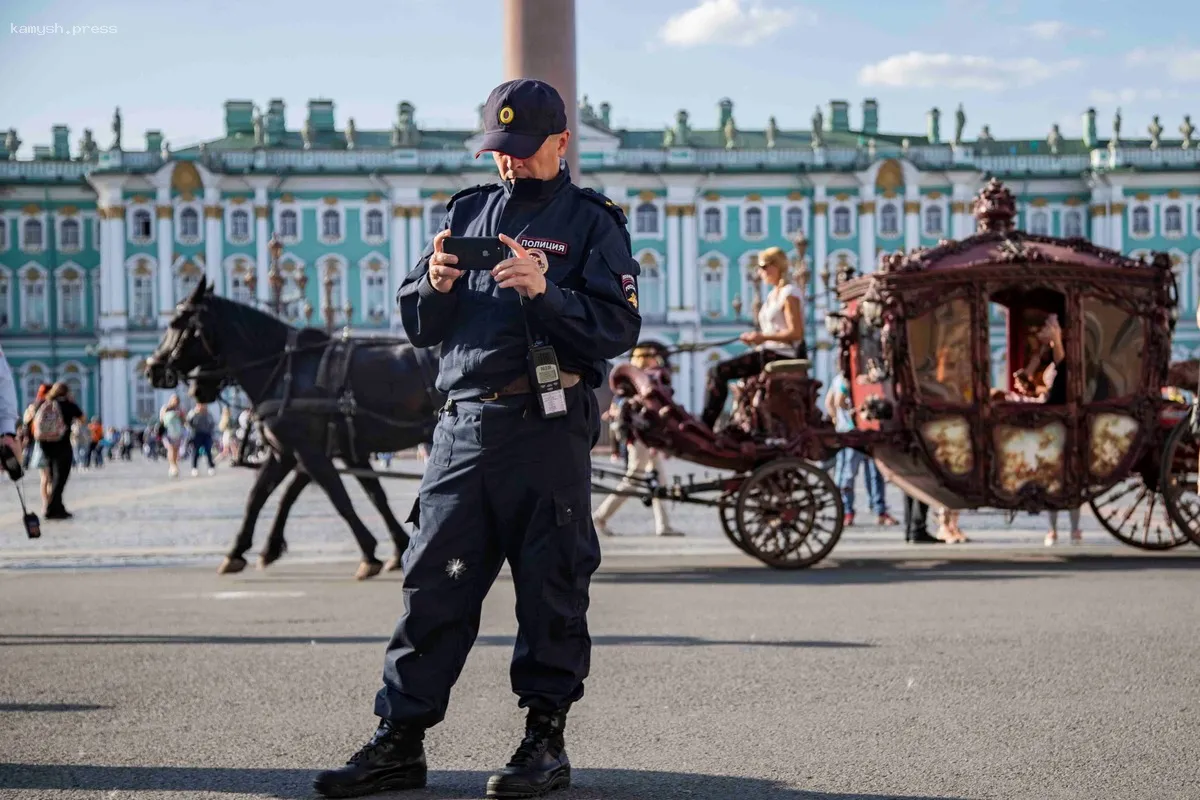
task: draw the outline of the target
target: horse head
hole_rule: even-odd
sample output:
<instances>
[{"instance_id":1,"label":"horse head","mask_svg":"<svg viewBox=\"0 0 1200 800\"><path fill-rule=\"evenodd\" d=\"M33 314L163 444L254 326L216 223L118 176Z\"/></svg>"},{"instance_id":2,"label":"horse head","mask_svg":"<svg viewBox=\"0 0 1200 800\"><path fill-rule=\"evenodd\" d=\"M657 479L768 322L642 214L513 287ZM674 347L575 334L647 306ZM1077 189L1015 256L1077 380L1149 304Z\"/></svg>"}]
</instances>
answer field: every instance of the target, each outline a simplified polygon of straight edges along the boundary
<instances>
[{"instance_id":1,"label":"horse head","mask_svg":"<svg viewBox=\"0 0 1200 800\"><path fill-rule=\"evenodd\" d=\"M145 361L145 372L151 385L159 389L174 389L181 379L192 381L190 393L198 402L211 403L218 399L224 380L224 360L219 353L211 323L205 324L209 309L208 301L213 295L213 285L202 280L188 298L177 306L175 314L155 351Z\"/></svg>"}]
</instances>

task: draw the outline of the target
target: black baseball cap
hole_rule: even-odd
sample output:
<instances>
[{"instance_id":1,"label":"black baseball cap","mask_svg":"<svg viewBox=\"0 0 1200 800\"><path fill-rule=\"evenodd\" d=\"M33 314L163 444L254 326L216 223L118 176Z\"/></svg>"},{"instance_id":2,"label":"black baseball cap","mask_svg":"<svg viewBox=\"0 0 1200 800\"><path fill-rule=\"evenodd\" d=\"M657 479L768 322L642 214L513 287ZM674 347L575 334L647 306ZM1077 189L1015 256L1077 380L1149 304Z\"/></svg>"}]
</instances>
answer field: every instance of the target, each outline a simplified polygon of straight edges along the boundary
<instances>
[{"instance_id":1,"label":"black baseball cap","mask_svg":"<svg viewBox=\"0 0 1200 800\"><path fill-rule=\"evenodd\" d=\"M522 159L531 157L542 145L548 136L564 132L567 127L566 108L558 91L543 81L531 79L518 79L503 83L490 93L483 112L484 136L476 157L484 152L492 151Z\"/></svg>"}]
</instances>

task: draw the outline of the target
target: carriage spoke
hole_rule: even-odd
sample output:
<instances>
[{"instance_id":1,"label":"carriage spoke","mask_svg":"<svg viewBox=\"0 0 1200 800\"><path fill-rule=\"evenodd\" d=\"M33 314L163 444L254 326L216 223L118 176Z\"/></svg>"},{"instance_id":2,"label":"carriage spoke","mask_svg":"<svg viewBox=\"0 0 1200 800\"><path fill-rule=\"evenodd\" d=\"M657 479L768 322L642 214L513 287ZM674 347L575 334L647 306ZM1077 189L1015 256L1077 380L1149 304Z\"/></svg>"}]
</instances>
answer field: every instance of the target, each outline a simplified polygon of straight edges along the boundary
<instances>
[{"instance_id":1,"label":"carriage spoke","mask_svg":"<svg viewBox=\"0 0 1200 800\"><path fill-rule=\"evenodd\" d=\"M836 543L841 533L842 507L840 492L824 472L799 459L783 459L763 466L749 476L739 491L737 503L737 519L746 551L768 565L780 568L799 568L812 565L825 557Z\"/></svg>"}]
</instances>

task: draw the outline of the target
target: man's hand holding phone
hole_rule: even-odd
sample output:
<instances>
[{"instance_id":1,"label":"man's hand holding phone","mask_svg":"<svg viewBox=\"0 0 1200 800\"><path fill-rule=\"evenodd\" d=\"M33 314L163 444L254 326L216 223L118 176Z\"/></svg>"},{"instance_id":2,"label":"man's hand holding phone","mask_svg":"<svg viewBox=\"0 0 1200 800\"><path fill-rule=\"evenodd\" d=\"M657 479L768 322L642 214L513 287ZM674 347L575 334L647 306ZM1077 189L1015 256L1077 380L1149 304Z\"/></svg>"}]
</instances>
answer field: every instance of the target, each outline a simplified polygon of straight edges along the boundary
<instances>
[{"instance_id":1,"label":"man's hand holding phone","mask_svg":"<svg viewBox=\"0 0 1200 800\"><path fill-rule=\"evenodd\" d=\"M439 232L433 239L434 251L430 259L428 271L429 280L434 289L440 293L448 293L452 288L455 280L463 274L462 270L457 269L452 266L458 263L457 256L444 252L443 242L450 234L450 229L446 228Z\"/></svg>"}]
</instances>

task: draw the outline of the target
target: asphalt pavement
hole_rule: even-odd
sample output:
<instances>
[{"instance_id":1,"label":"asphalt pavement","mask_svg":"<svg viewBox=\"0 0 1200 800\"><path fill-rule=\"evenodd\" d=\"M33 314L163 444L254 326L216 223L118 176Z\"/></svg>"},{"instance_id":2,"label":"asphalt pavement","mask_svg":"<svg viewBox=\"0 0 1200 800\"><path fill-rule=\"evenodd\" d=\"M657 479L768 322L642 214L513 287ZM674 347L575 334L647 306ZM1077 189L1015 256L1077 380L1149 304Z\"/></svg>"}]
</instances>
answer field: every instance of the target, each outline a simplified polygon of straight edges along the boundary
<instances>
[{"instance_id":1,"label":"asphalt pavement","mask_svg":"<svg viewBox=\"0 0 1200 800\"><path fill-rule=\"evenodd\" d=\"M963 515L971 545L904 546L897 530L855 526L823 566L800 572L772 571L737 553L721 538L711 511L678 520L689 536L671 541L647 536L648 510L622 509L591 592L592 674L567 726L575 783L558 798L784 798L788 800L914 798L1200 798L1200 725L1198 547L1151 555L1112 543L1088 522L1085 546L1040 547L1045 520L1021 515L1011 528ZM232 470L171 481L137 462L80 475L67 492L78 519L46 527L42 540L27 542L6 505L0 515L0 798L307 798L315 771L342 763L370 734L384 646L403 604L400 575L355 583L349 534L316 491L300 499L289 555L267 571L220 577L212 569L234 526L250 475ZM509 687L508 667L515 631L513 586L503 571L485 605L480 636L455 689L448 718L427 735L430 786L395 797L476 798L519 741L523 718Z\"/></svg>"}]
</instances>

